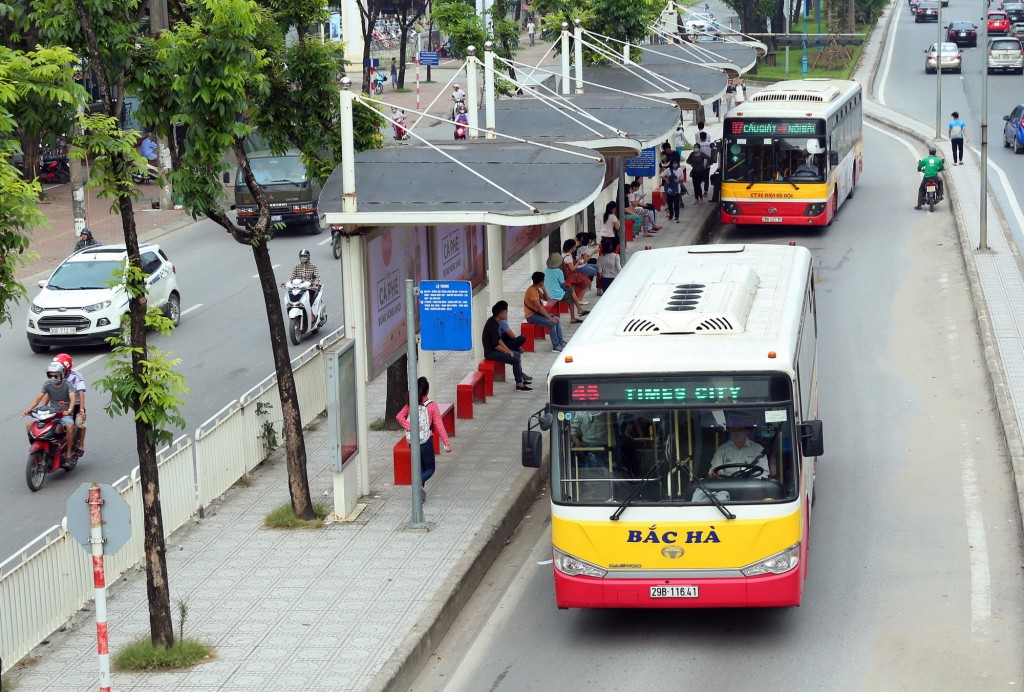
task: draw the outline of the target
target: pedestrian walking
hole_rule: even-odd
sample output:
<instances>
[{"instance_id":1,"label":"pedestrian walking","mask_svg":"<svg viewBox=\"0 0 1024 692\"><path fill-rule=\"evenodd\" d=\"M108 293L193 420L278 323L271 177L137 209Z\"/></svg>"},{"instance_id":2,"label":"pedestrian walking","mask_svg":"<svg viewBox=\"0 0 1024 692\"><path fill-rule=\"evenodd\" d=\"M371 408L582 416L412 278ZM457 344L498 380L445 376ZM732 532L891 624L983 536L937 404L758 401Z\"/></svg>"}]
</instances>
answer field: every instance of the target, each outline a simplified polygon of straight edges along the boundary
<instances>
[{"instance_id":1,"label":"pedestrian walking","mask_svg":"<svg viewBox=\"0 0 1024 692\"><path fill-rule=\"evenodd\" d=\"M536 26L532 19L530 19L527 24L527 32L529 40L529 46L535 46L535 38Z\"/></svg>"},{"instance_id":2,"label":"pedestrian walking","mask_svg":"<svg viewBox=\"0 0 1024 692\"><path fill-rule=\"evenodd\" d=\"M700 143L694 145L693 149L686 162L691 168L691 176L694 192L695 203L699 205L704 203L704 198L709 188L709 182L710 168L712 164L712 158L702 150Z\"/></svg>"},{"instance_id":3,"label":"pedestrian walking","mask_svg":"<svg viewBox=\"0 0 1024 692\"><path fill-rule=\"evenodd\" d=\"M390 72L392 87L393 91L397 89L398 79L398 68L396 58L392 57L391 62L390 68Z\"/></svg>"},{"instance_id":4,"label":"pedestrian walking","mask_svg":"<svg viewBox=\"0 0 1024 692\"><path fill-rule=\"evenodd\" d=\"M732 79L728 79L725 94L725 112L728 113L733 108L736 89L736 87ZM715 115L718 115L717 111Z\"/></svg>"},{"instance_id":5,"label":"pedestrian walking","mask_svg":"<svg viewBox=\"0 0 1024 692\"><path fill-rule=\"evenodd\" d=\"M960 117L958 111L953 111L951 115L952 119L948 127L948 135L951 141L953 156L953 166L962 165L963 161L963 153L965 140L968 144L966 124Z\"/></svg>"},{"instance_id":6,"label":"pedestrian walking","mask_svg":"<svg viewBox=\"0 0 1024 692\"><path fill-rule=\"evenodd\" d=\"M746 100L746 89L744 84L742 78L736 78L734 86L735 91L734 96L734 102L737 107Z\"/></svg>"},{"instance_id":7,"label":"pedestrian walking","mask_svg":"<svg viewBox=\"0 0 1024 692\"><path fill-rule=\"evenodd\" d=\"M452 448L439 408L429 397L429 383L426 377L418 377L417 386L419 401L417 408L421 469L421 499L426 500L425 483L435 472L435 457L433 441L433 436L435 432L440 436L445 452L450 453ZM396 420L406 432L406 437L412 445L409 418L411 407L407 404L396 416Z\"/></svg>"}]
</instances>

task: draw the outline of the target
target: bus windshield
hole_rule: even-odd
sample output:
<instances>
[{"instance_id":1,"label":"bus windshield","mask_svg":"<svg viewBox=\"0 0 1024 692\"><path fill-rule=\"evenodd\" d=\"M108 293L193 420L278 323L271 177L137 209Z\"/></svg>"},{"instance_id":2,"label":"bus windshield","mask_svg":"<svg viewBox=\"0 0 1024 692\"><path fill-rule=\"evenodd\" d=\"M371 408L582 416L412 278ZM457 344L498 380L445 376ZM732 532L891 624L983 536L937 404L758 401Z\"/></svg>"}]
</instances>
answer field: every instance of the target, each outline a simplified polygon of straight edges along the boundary
<instances>
[{"instance_id":1,"label":"bus windshield","mask_svg":"<svg viewBox=\"0 0 1024 692\"><path fill-rule=\"evenodd\" d=\"M731 127L725 141L725 165L724 180L735 182L823 182L828 161L825 155L825 139L822 135L823 124L812 121L801 123L789 123L744 121L730 123Z\"/></svg>"},{"instance_id":2,"label":"bus windshield","mask_svg":"<svg viewBox=\"0 0 1024 692\"><path fill-rule=\"evenodd\" d=\"M797 498L799 478L794 446L793 411L790 403L760 406L690 408L665 406L636 408L559 410L552 431L553 502L563 504L594 505L616 505L628 500L632 506L676 504L712 504L711 494L723 504L788 502Z\"/></svg>"}]
</instances>

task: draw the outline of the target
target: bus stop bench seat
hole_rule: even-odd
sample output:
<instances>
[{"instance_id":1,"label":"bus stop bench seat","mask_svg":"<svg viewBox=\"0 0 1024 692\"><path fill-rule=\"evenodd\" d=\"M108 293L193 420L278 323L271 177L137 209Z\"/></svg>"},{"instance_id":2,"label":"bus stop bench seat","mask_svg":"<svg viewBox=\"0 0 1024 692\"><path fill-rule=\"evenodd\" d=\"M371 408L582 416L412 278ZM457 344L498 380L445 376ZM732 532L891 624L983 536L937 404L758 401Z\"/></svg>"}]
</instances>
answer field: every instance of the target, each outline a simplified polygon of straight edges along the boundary
<instances>
[{"instance_id":1,"label":"bus stop bench seat","mask_svg":"<svg viewBox=\"0 0 1024 692\"><path fill-rule=\"evenodd\" d=\"M393 447L393 476L395 485L411 485L411 455L409 443L403 435ZM449 403L435 402L439 408L445 430L450 437L455 437L455 404ZM435 434L433 438L433 443L435 455L440 455L440 436Z\"/></svg>"},{"instance_id":2,"label":"bus stop bench seat","mask_svg":"<svg viewBox=\"0 0 1024 692\"><path fill-rule=\"evenodd\" d=\"M487 397L485 382L485 374L479 370L475 370L466 375L456 386L456 414L458 418L467 419L472 419L474 400L485 402Z\"/></svg>"}]
</instances>

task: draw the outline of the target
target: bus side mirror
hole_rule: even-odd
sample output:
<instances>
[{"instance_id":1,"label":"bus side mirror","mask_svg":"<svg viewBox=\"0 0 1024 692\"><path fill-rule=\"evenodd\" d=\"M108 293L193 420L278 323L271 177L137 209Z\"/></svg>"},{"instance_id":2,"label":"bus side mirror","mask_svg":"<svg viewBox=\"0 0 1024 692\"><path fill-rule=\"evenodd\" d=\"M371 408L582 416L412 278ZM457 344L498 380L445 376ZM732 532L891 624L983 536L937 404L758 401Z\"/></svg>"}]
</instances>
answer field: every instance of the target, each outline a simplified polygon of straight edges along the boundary
<instances>
[{"instance_id":1,"label":"bus side mirror","mask_svg":"<svg viewBox=\"0 0 1024 692\"><path fill-rule=\"evenodd\" d=\"M829 162L830 166L837 166L839 162L838 151L833 150L829 152Z\"/></svg>"},{"instance_id":2,"label":"bus side mirror","mask_svg":"<svg viewBox=\"0 0 1024 692\"><path fill-rule=\"evenodd\" d=\"M527 429L522 432L521 453L521 465L528 468L540 468L542 461L542 446L543 438L541 432L549 430L553 423L553 417L546 406L530 416ZM535 424L541 430L533 430Z\"/></svg>"},{"instance_id":3,"label":"bus side mirror","mask_svg":"<svg viewBox=\"0 0 1024 692\"><path fill-rule=\"evenodd\" d=\"M819 420L813 420L800 423L800 428L801 448L804 457L815 457L823 455L823 439L822 422Z\"/></svg>"},{"instance_id":4,"label":"bus side mirror","mask_svg":"<svg viewBox=\"0 0 1024 692\"><path fill-rule=\"evenodd\" d=\"M543 437L541 432L536 430L528 430L522 432L522 439L521 462L523 467L532 468L540 468L542 460L542 447Z\"/></svg>"}]
</instances>

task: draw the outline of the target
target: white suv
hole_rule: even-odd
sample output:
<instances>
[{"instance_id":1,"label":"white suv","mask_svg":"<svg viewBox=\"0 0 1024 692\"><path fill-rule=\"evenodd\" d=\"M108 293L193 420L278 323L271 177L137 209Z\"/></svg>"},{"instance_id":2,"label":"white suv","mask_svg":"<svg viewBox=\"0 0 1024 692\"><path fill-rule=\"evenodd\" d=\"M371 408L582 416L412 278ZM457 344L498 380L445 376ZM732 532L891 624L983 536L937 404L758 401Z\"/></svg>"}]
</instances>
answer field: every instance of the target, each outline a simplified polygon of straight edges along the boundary
<instances>
[{"instance_id":1,"label":"white suv","mask_svg":"<svg viewBox=\"0 0 1024 692\"><path fill-rule=\"evenodd\" d=\"M122 316L128 313L128 298L121 285L111 287L110 283L117 278L127 254L125 244L92 246L74 253L61 263L49 278L38 283L42 291L31 301L26 327L28 341L33 352L44 353L52 346L62 350L72 346L105 344L105 340L120 329ZM143 244L140 248L143 272L147 275L148 306L160 308L176 326L180 320L180 297L173 265L157 244Z\"/></svg>"}]
</instances>

